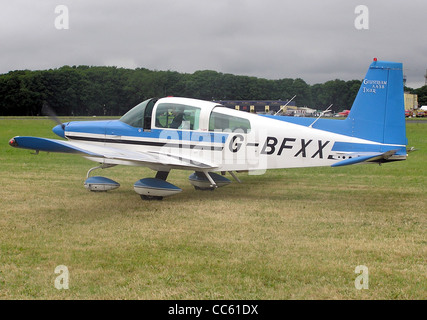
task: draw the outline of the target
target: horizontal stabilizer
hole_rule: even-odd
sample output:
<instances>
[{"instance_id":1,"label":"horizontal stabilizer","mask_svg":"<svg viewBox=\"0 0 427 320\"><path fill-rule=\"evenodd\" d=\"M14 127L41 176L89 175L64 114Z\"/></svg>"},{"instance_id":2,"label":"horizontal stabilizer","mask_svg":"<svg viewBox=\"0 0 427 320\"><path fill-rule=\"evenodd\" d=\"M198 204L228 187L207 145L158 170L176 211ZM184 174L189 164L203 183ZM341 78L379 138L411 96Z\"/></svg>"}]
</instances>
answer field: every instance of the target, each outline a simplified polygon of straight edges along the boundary
<instances>
[{"instance_id":1,"label":"horizontal stabilizer","mask_svg":"<svg viewBox=\"0 0 427 320\"><path fill-rule=\"evenodd\" d=\"M397 152L397 150L391 150L386 152L367 155L363 156L359 156L347 159L331 165L331 167L336 167L350 165L366 162L383 162L381 161L386 160L389 158Z\"/></svg>"}]
</instances>

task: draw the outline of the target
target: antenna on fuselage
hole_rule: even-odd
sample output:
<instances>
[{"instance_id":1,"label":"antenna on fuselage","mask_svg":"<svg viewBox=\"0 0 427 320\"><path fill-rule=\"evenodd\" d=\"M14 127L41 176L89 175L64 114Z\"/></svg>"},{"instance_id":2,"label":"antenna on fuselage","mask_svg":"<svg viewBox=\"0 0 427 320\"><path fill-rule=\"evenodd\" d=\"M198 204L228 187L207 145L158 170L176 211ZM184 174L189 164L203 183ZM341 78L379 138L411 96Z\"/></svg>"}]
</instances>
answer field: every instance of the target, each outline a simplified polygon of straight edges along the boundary
<instances>
[{"instance_id":1,"label":"antenna on fuselage","mask_svg":"<svg viewBox=\"0 0 427 320\"><path fill-rule=\"evenodd\" d=\"M280 109L273 115L275 116L280 112L282 111L283 113L283 108L285 108L296 96L295 94L286 104L280 107Z\"/></svg>"},{"instance_id":2,"label":"antenna on fuselage","mask_svg":"<svg viewBox=\"0 0 427 320\"><path fill-rule=\"evenodd\" d=\"M314 123L318 121L318 119L320 119L325 113L329 111L329 109L334 105L332 104L330 105L329 106L329 107L323 111L321 113L309 126L311 128L314 124Z\"/></svg>"}]
</instances>

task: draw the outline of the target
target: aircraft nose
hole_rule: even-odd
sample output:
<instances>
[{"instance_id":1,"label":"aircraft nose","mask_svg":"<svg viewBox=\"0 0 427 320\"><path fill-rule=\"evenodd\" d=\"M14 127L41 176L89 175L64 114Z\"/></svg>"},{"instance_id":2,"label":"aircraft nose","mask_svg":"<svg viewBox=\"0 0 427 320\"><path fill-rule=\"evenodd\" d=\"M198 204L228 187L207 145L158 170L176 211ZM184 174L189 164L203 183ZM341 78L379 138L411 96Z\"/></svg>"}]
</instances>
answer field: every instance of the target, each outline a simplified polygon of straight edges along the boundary
<instances>
[{"instance_id":1,"label":"aircraft nose","mask_svg":"<svg viewBox=\"0 0 427 320\"><path fill-rule=\"evenodd\" d=\"M65 138L65 126L63 124L59 124L55 126L52 130L55 134L63 138Z\"/></svg>"}]
</instances>

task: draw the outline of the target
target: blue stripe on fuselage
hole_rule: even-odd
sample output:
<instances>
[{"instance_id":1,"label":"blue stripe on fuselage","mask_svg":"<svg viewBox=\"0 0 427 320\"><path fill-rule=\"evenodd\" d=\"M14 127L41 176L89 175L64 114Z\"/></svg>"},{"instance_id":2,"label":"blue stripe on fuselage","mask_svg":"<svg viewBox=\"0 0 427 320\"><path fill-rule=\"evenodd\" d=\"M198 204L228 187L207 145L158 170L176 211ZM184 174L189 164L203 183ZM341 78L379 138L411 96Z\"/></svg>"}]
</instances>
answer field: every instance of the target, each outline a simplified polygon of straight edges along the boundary
<instances>
[{"instance_id":1,"label":"blue stripe on fuselage","mask_svg":"<svg viewBox=\"0 0 427 320\"><path fill-rule=\"evenodd\" d=\"M70 122L66 127L66 133L76 132L80 133L97 134L126 137L136 137L145 138L162 139L186 141L195 141L217 143L225 143L228 137L228 133L216 132L210 132L194 131L174 129L153 129L149 131L145 131L141 128L136 128L118 120L110 120L106 121L84 121Z\"/></svg>"}]
</instances>

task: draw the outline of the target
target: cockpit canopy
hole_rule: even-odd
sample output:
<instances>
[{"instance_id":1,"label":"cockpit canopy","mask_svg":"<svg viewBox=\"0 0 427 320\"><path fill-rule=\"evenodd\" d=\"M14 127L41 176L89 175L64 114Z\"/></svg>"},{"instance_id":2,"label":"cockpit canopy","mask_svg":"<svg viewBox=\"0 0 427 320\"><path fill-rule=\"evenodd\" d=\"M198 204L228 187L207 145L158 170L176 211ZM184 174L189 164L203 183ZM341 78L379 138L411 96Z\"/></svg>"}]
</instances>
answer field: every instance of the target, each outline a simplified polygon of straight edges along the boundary
<instances>
[{"instance_id":1,"label":"cockpit canopy","mask_svg":"<svg viewBox=\"0 0 427 320\"><path fill-rule=\"evenodd\" d=\"M187 130L206 130L213 131L234 132L239 131L247 134L251 128L250 121L244 117L241 117L241 111L232 110L219 105L209 105L210 108L203 110L205 116L202 116L202 106L189 105L184 99L182 104L180 99L171 100L163 99L159 100L154 98L143 101L133 108L120 118L121 121L133 127L149 130L153 127L161 129L165 128ZM152 116L156 116L152 124ZM205 125L200 125L203 119ZM209 103L200 100L200 103Z\"/></svg>"}]
</instances>

